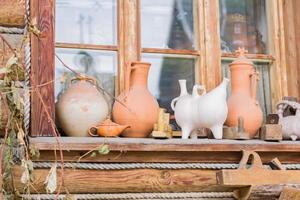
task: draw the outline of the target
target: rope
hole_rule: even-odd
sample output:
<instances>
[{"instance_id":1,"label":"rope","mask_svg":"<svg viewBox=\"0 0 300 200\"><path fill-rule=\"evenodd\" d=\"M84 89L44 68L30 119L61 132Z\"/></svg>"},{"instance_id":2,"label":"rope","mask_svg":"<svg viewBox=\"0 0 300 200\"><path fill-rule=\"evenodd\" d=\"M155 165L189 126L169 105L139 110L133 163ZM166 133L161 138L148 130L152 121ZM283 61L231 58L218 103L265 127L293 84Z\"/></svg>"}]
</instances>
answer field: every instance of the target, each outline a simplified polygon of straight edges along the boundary
<instances>
[{"instance_id":1,"label":"rope","mask_svg":"<svg viewBox=\"0 0 300 200\"><path fill-rule=\"evenodd\" d=\"M233 193L231 192L192 192L190 193L135 193L103 194L82 194L70 195L71 199L81 200L99 200L106 199L104 200L129 199L211 199L209 200L216 199L221 199L219 198L231 200L233 199ZM55 198L55 195L39 194L37 195L23 195L24 200L25 199L38 200L51 200ZM63 200L68 195L60 195L58 199Z\"/></svg>"},{"instance_id":2,"label":"rope","mask_svg":"<svg viewBox=\"0 0 300 200\"><path fill-rule=\"evenodd\" d=\"M239 165L234 163L78 163L64 163L64 168L78 169L101 170L117 170L138 169L210 169L214 170L227 169L237 169ZM51 162L34 162L33 167L37 169L47 168L51 168L54 164ZM300 170L300 164L282 164L288 170ZM269 165L263 165L267 169L271 169ZM61 163L58 163L58 167L60 167Z\"/></svg>"},{"instance_id":3,"label":"rope","mask_svg":"<svg viewBox=\"0 0 300 200\"><path fill-rule=\"evenodd\" d=\"M25 46L25 86L24 105L25 103L24 110L24 124L25 132L28 136L30 124L30 112L31 108L30 97L30 82L31 62L31 49L30 38L28 38L28 41L26 45ZM26 0L26 10L25 23L26 21L25 31L26 35L28 32L28 27L30 15L30 0Z\"/></svg>"},{"instance_id":4,"label":"rope","mask_svg":"<svg viewBox=\"0 0 300 200\"><path fill-rule=\"evenodd\" d=\"M9 28L0 26L0 33L7 34L22 34L24 33L24 29L16 28Z\"/></svg>"},{"instance_id":5,"label":"rope","mask_svg":"<svg viewBox=\"0 0 300 200\"><path fill-rule=\"evenodd\" d=\"M110 164L104 163L65 163L63 168L69 168L97 170L116 170L137 169L217 169L234 169L238 168L238 164L216 163L108 163ZM48 162L33 162L33 167L37 169L44 168L51 168L53 164L54 163ZM58 164L58 168L60 166L59 162Z\"/></svg>"}]
</instances>

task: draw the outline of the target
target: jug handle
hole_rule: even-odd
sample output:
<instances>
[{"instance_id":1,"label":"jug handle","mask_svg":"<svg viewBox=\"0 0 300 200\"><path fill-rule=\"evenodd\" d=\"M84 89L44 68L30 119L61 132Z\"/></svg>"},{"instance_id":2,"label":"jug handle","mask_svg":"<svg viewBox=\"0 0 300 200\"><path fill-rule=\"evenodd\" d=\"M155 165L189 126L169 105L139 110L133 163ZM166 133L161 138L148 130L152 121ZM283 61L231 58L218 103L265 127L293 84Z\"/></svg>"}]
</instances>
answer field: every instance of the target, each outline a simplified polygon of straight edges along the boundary
<instances>
[{"instance_id":1,"label":"jug handle","mask_svg":"<svg viewBox=\"0 0 300 200\"><path fill-rule=\"evenodd\" d=\"M98 135L97 134L93 134L92 131L92 129L96 129L97 131L97 127L93 126L91 127L90 127L88 131L89 135L93 137L97 137Z\"/></svg>"},{"instance_id":2,"label":"jug handle","mask_svg":"<svg viewBox=\"0 0 300 200\"><path fill-rule=\"evenodd\" d=\"M130 88L130 84L131 80L130 81L131 77L131 71L137 67L133 67L133 62L128 62L126 63L125 74L126 77L125 82L125 88L124 88L126 93L128 93Z\"/></svg>"},{"instance_id":3,"label":"jug handle","mask_svg":"<svg viewBox=\"0 0 300 200\"><path fill-rule=\"evenodd\" d=\"M256 101L257 87L257 83L259 79L259 73L255 71L254 72L250 74L251 84L251 90L250 88L251 92L251 98Z\"/></svg>"},{"instance_id":4,"label":"jug handle","mask_svg":"<svg viewBox=\"0 0 300 200\"><path fill-rule=\"evenodd\" d=\"M81 81L85 81L90 82L94 85L97 85L97 81L94 77L82 76L75 76L77 77L73 77L70 81L70 84L74 84L72 83L77 80Z\"/></svg>"},{"instance_id":5,"label":"jug handle","mask_svg":"<svg viewBox=\"0 0 300 200\"><path fill-rule=\"evenodd\" d=\"M175 110L175 105L179 98L180 97L178 97L174 98L171 102L171 107L174 112Z\"/></svg>"},{"instance_id":6,"label":"jug handle","mask_svg":"<svg viewBox=\"0 0 300 200\"><path fill-rule=\"evenodd\" d=\"M201 96L205 94L206 94L206 90L205 86L197 84L195 85L194 85L193 90L193 94L194 98L196 96ZM199 94L198 90L199 92L199 90L203 93Z\"/></svg>"}]
</instances>

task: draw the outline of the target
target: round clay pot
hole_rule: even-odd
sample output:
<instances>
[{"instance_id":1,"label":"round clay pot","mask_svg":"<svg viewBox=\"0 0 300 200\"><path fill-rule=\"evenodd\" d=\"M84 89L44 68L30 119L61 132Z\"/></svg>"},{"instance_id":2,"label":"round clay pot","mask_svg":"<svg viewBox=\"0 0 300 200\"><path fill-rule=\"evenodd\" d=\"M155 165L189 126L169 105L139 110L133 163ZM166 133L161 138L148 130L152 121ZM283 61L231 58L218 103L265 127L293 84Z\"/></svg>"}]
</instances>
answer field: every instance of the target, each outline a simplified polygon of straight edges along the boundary
<instances>
[{"instance_id":1,"label":"round clay pot","mask_svg":"<svg viewBox=\"0 0 300 200\"><path fill-rule=\"evenodd\" d=\"M152 132L154 124L158 121L158 116L159 106L156 99L152 96L147 87L148 75L150 63L138 62L133 62L127 66L125 90L117 99L114 104L112 113L113 119L115 122L121 125L129 125L130 127L125 130L122 134L125 137L134 137L141 138L146 137Z\"/></svg>"},{"instance_id":2,"label":"round clay pot","mask_svg":"<svg viewBox=\"0 0 300 200\"><path fill-rule=\"evenodd\" d=\"M56 113L59 125L68 136L76 136L78 137L89 136L88 131L91 126L95 126L99 124L106 119L109 113L109 108L107 103L103 95L96 87L96 81L93 79L85 77L80 77L72 80L68 89L60 96L56 105Z\"/></svg>"},{"instance_id":3,"label":"round clay pot","mask_svg":"<svg viewBox=\"0 0 300 200\"><path fill-rule=\"evenodd\" d=\"M238 127L238 118L242 117L244 121L244 128L245 132L249 133L250 138L254 138L261 126L263 119L263 114L258 102L256 98L258 75L253 66L253 63L244 56L245 50L239 50L239 58L230 64L231 78L231 96L229 97L227 102L228 106L228 114L226 122L226 125L232 127Z\"/></svg>"}]
</instances>

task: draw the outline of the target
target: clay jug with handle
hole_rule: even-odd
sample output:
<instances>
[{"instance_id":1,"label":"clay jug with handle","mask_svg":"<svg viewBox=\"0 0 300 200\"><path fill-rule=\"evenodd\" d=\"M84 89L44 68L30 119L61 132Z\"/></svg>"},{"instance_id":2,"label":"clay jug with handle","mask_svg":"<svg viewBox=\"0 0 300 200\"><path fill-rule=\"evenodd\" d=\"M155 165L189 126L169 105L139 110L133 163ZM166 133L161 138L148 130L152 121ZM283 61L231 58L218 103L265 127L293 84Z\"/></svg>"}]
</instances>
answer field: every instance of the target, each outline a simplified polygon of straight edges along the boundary
<instances>
[{"instance_id":1,"label":"clay jug with handle","mask_svg":"<svg viewBox=\"0 0 300 200\"><path fill-rule=\"evenodd\" d=\"M56 115L59 125L68 136L76 136L78 137L89 136L88 131L91 126L94 126L99 124L106 119L109 113L109 109L108 104L103 95L96 87L97 82L94 78L86 77L76 77L70 80L69 86L65 92L58 98L58 102L56 104Z\"/></svg>"},{"instance_id":2,"label":"clay jug with handle","mask_svg":"<svg viewBox=\"0 0 300 200\"><path fill-rule=\"evenodd\" d=\"M254 138L262 123L263 119L263 114L259 104L256 99L258 76L258 74L255 70L252 62L245 57L245 49L240 49L236 52L240 55L235 61L230 64L231 80L231 96L229 97L227 102L228 106L228 114L226 122L226 125L232 127L238 127L238 118L243 118L244 124L244 130L249 134L250 138Z\"/></svg>"},{"instance_id":3,"label":"clay jug with handle","mask_svg":"<svg viewBox=\"0 0 300 200\"><path fill-rule=\"evenodd\" d=\"M125 137L134 137L141 138L146 137L152 132L154 124L157 122L158 118L159 106L157 100L153 97L149 91L147 86L149 69L151 64L143 62L133 62L128 64L126 69L125 90L120 96L118 96L113 106L112 116L115 122L121 125L129 125L130 127L125 130L122 134Z\"/></svg>"}]
</instances>

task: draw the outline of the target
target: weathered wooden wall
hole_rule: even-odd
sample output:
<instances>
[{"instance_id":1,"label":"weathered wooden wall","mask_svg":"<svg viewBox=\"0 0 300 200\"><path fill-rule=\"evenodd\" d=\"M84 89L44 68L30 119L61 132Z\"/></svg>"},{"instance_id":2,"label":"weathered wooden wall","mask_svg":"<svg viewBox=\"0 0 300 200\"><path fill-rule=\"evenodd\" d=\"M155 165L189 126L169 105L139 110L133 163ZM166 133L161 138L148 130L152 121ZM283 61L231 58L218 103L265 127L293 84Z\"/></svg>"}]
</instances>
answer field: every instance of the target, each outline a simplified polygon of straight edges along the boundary
<instances>
[{"instance_id":1,"label":"weathered wooden wall","mask_svg":"<svg viewBox=\"0 0 300 200\"><path fill-rule=\"evenodd\" d=\"M287 72L288 92L289 96L296 96L299 100L300 98L300 42L300 1L298 0L282 0L283 6L284 29L285 43L285 47L286 53L282 56L286 56Z\"/></svg>"},{"instance_id":2,"label":"weathered wooden wall","mask_svg":"<svg viewBox=\"0 0 300 200\"><path fill-rule=\"evenodd\" d=\"M1 26L10 27L24 27L25 25L25 17L24 19L25 13L25 0L0 0L0 24Z\"/></svg>"}]
</instances>

